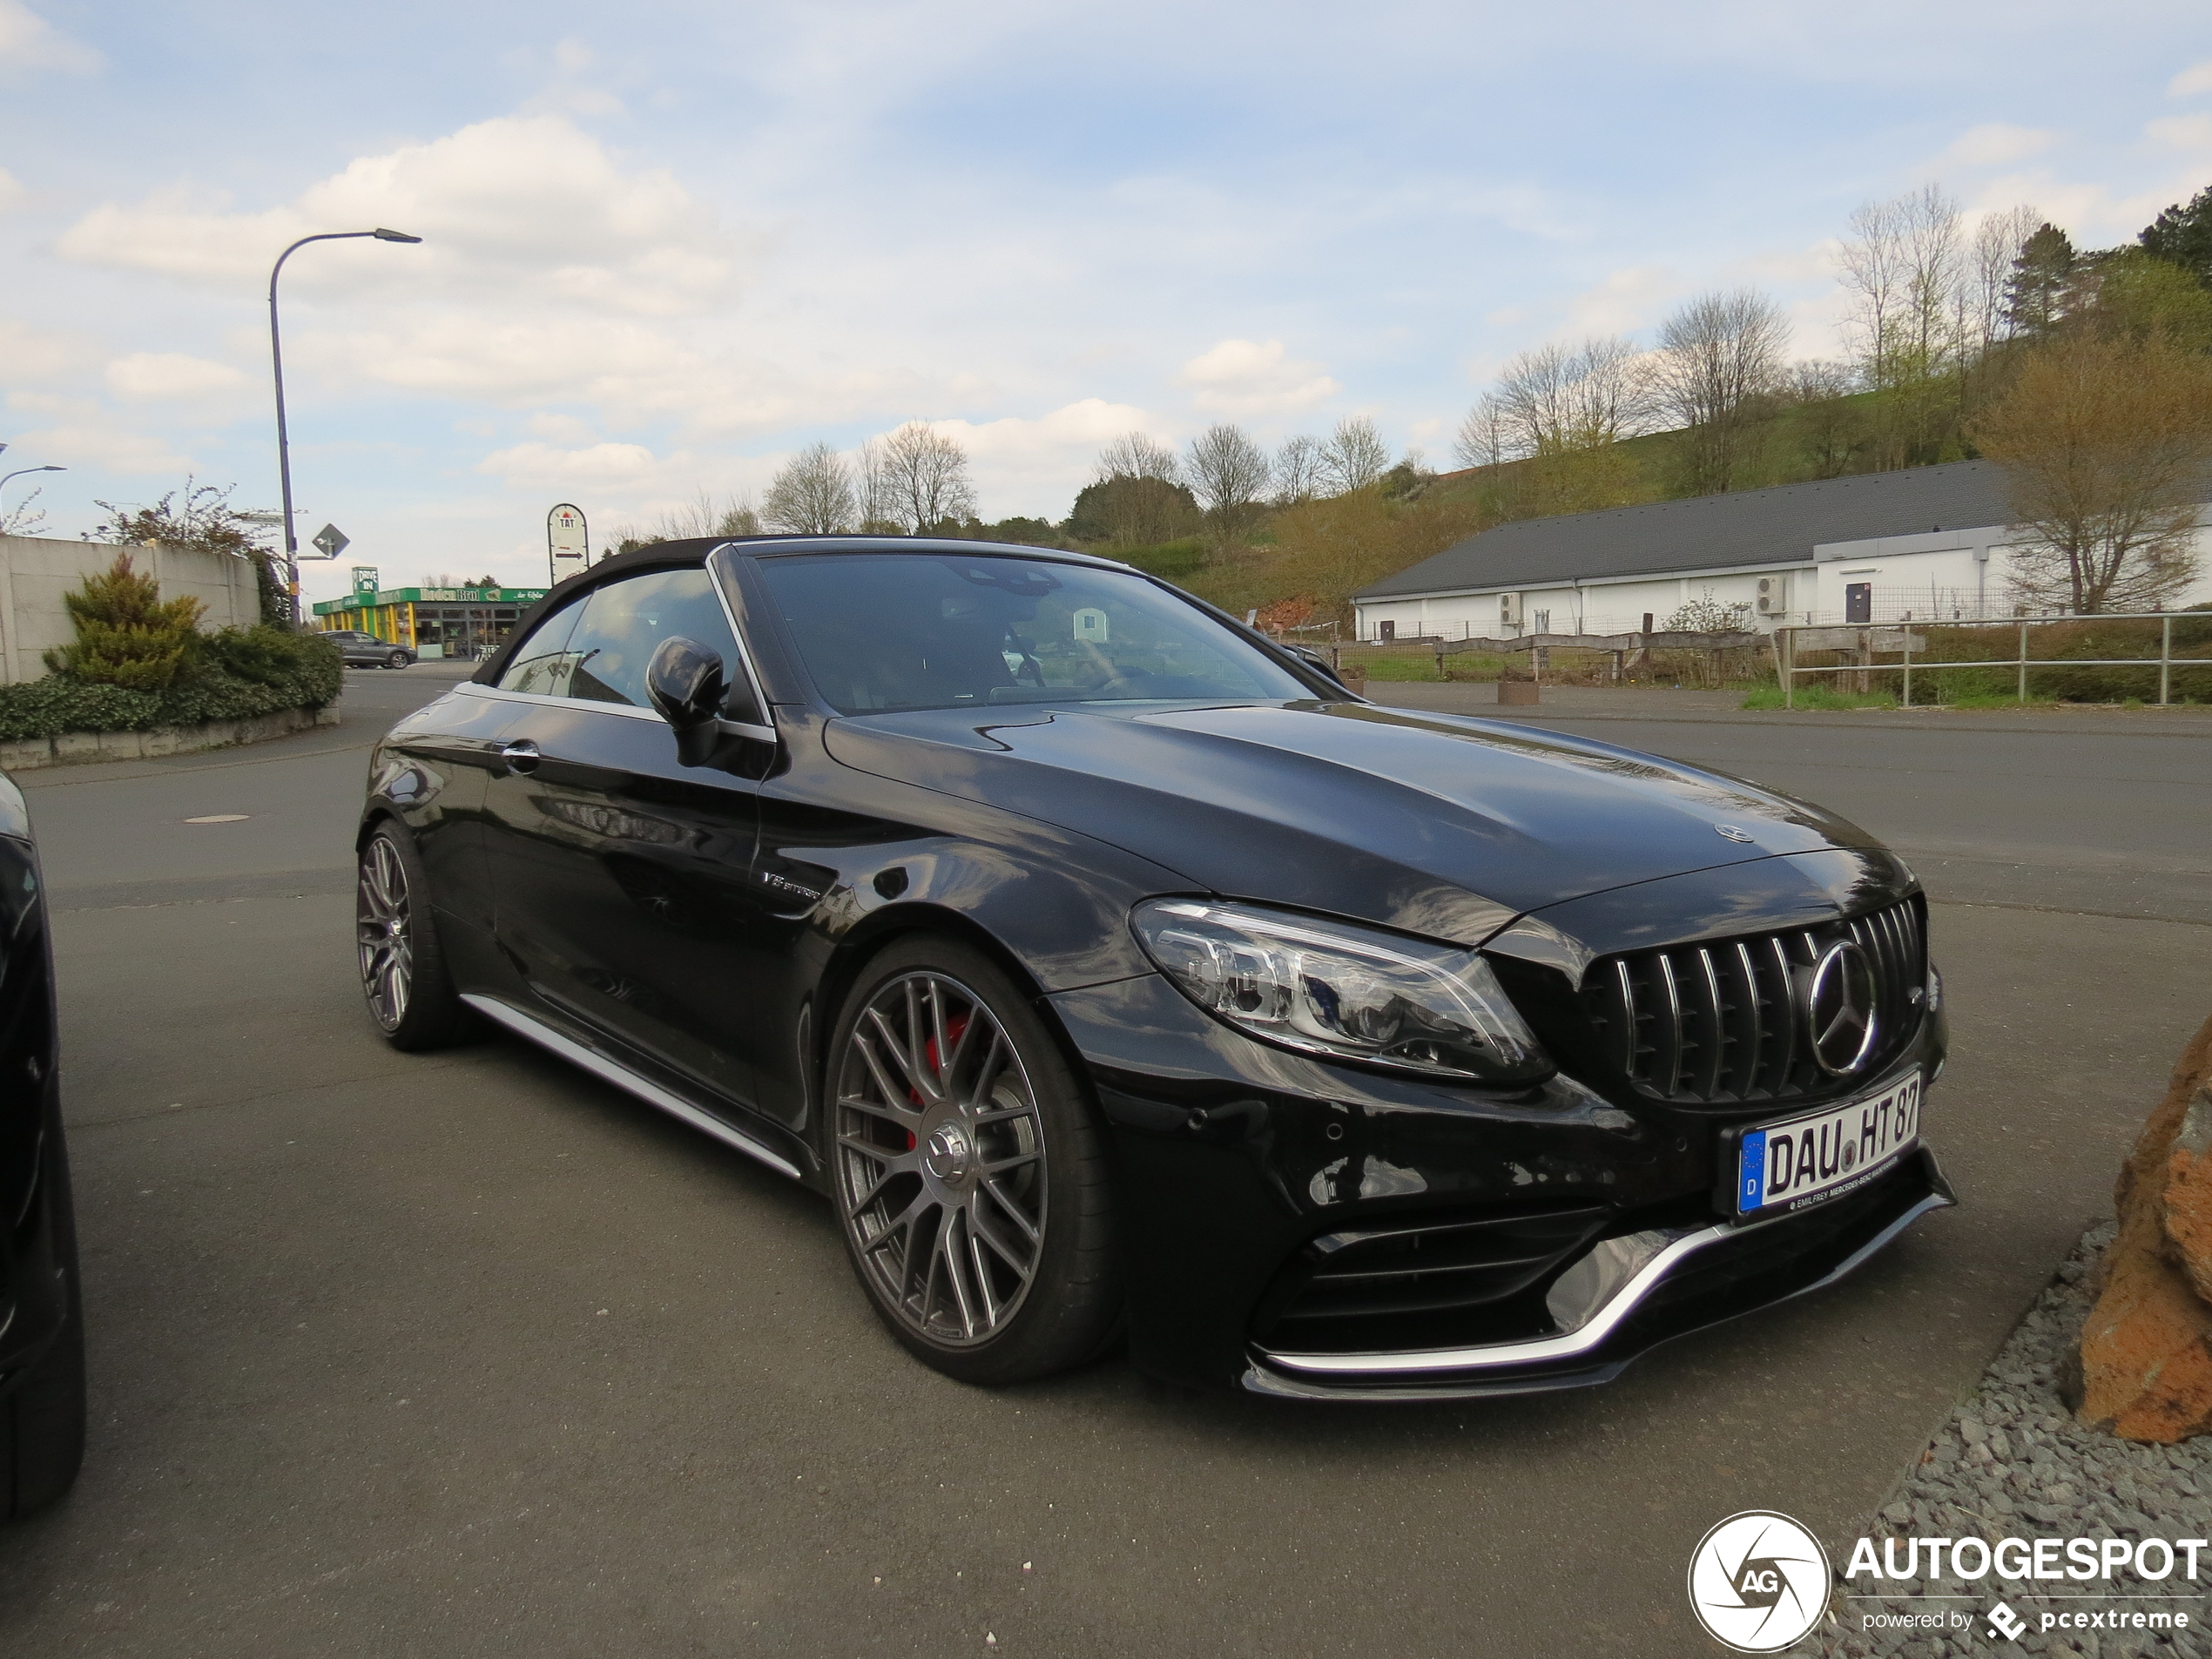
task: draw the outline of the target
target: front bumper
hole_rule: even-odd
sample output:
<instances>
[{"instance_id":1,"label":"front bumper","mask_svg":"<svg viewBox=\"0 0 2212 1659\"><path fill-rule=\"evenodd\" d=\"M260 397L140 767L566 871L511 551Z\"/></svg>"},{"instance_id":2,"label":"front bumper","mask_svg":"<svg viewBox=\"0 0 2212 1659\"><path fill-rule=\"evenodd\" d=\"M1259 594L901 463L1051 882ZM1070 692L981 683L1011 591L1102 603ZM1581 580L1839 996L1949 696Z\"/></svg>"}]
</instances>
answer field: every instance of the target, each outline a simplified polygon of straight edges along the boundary
<instances>
[{"instance_id":1,"label":"front bumper","mask_svg":"<svg viewBox=\"0 0 2212 1659\"><path fill-rule=\"evenodd\" d=\"M1580 1310L1576 1327L1561 1334L1453 1349L1307 1354L1271 1352L1256 1345L1242 1385L1254 1393L1297 1398L1383 1400L1461 1398L1545 1392L1604 1383L1658 1344L1835 1284L1869 1259L1921 1217L1957 1202L1932 1152L1923 1146L1860 1191L1801 1214L1742 1226L1725 1224L1657 1230L1602 1241L1561 1277L1561 1283L1615 1246L1635 1265L1605 1297Z\"/></svg>"},{"instance_id":2,"label":"front bumper","mask_svg":"<svg viewBox=\"0 0 2212 1659\"><path fill-rule=\"evenodd\" d=\"M1511 1393L1602 1383L1657 1343L1820 1287L1852 1271L1922 1215L1954 1202L1931 1154L1917 1152L1864 1189L1798 1216L1748 1226L1726 1221L1713 1208L1722 1117L1608 1098L1563 1074L1534 1089L1483 1092L1328 1063L1247 1040L1201 1013L1159 975L1149 975L1049 998L1093 1077L1116 1148L1132 1359L1148 1373L1189 1384L1305 1398L1407 1399ZM1934 1074L1943 1057L1943 1022L1931 1016L1890 1069ZM1389 1288L1386 1314L1357 1300L1364 1282Z\"/></svg>"}]
</instances>

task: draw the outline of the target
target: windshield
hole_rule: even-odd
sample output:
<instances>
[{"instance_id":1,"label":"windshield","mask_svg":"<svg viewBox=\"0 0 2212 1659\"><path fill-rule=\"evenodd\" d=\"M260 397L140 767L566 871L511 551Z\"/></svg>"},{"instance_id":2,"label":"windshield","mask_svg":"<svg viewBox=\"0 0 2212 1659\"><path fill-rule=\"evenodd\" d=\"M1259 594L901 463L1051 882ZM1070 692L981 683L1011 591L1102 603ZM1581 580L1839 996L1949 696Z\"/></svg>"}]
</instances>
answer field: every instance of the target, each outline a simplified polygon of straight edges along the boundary
<instances>
[{"instance_id":1,"label":"windshield","mask_svg":"<svg viewBox=\"0 0 2212 1659\"><path fill-rule=\"evenodd\" d=\"M1314 694L1259 650L1200 610L1137 577L1081 566L1003 556L884 554L764 557L758 565L810 675L827 703L847 715L885 711L1029 703L1199 699L1291 700Z\"/></svg>"}]
</instances>

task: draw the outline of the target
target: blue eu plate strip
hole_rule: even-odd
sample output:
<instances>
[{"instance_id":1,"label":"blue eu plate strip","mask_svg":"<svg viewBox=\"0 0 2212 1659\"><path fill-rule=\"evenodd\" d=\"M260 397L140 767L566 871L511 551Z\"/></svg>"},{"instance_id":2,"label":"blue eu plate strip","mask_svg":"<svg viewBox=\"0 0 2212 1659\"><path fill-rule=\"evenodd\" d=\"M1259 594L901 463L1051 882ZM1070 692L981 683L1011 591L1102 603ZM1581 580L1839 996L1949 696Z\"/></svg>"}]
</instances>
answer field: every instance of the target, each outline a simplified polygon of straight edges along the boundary
<instances>
[{"instance_id":1,"label":"blue eu plate strip","mask_svg":"<svg viewBox=\"0 0 2212 1659\"><path fill-rule=\"evenodd\" d=\"M1743 1136L1739 1145L1738 1213L1749 1212L1762 1207L1764 1202L1767 1132L1762 1130L1749 1132Z\"/></svg>"}]
</instances>

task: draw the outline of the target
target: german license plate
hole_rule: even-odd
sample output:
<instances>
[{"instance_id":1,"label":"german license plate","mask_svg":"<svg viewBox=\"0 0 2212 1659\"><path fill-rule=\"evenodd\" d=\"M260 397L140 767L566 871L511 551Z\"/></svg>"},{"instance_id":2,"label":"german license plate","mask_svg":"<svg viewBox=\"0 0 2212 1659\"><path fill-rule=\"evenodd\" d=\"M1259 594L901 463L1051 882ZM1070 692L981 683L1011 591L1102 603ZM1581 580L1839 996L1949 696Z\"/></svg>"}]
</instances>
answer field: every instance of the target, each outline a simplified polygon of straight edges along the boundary
<instances>
[{"instance_id":1,"label":"german license plate","mask_svg":"<svg viewBox=\"0 0 2212 1659\"><path fill-rule=\"evenodd\" d=\"M1874 1178L1918 1143L1923 1078L1917 1069L1882 1093L1842 1106L1767 1123L1743 1132L1738 1143L1735 1208L1739 1217L1762 1211L1786 1213L1842 1196Z\"/></svg>"}]
</instances>

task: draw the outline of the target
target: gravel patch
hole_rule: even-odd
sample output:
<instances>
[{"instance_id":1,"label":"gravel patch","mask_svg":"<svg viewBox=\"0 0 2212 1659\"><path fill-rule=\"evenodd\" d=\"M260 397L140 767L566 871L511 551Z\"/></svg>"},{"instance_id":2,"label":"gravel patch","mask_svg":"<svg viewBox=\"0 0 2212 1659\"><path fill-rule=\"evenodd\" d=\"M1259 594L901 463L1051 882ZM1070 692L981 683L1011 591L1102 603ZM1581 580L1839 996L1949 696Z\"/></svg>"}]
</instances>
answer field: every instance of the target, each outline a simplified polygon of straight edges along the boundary
<instances>
[{"instance_id":1,"label":"gravel patch","mask_svg":"<svg viewBox=\"0 0 2212 1659\"><path fill-rule=\"evenodd\" d=\"M2093 1301L2089 1285L2095 1259L2116 1230L2107 1220L2086 1233L1991 1364L1972 1397L1952 1412L1866 1531L1878 1550L1892 1537L2024 1538L2212 1536L2212 1436L2169 1447L2134 1444L2080 1426L2058 1395L2060 1362L2075 1345ZM1968 1592L1973 1601L1838 1600L1820 1650L1834 1659L1993 1654L2212 1656L2212 1555L2208 1554L2192 1586L2179 1569L2161 1586L2116 1576L2113 1588L2196 1595L2189 1602L2108 1602L2050 1599L2094 1591L2103 1581L1884 1581L1879 1587L1893 1595ZM2191 1625L2186 1631L2040 1630L2041 1615L2107 1606L2187 1611ZM1862 1613L1954 1609L1972 1613L1971 1629L1955 1633L1860 1629ZM1993 1636L1984 1616L2000 1598L2031 1627L2014 1642ZM1840 1575L1855 1539L1831 1551ZM1844 1592L1863 1595L1871 1587L1862 1576Z\"/></svg>"}]
</instances>

